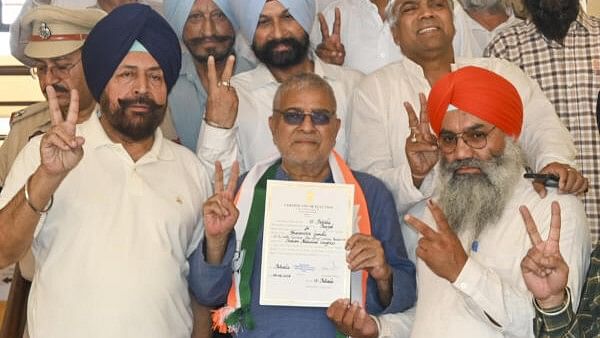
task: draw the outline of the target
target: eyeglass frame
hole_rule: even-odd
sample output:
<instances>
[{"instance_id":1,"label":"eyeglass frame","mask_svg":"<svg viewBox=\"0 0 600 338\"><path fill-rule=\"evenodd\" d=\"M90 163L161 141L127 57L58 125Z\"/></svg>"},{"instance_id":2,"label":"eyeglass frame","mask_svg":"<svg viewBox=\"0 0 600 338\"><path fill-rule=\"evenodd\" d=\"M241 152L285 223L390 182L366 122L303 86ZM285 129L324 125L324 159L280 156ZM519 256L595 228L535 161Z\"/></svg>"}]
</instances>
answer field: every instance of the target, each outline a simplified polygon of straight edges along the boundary
<instances>
[{"instance_id":1,"label":"eyeglass frame","mask_svg":"<svg viewBox=\"0 0 600 338\"><path fill-rule=\"evenodd\" d=\"M445 154L449 154L455 151L458 145L459 138L468 146L473 149L477 150L482 149L486 147L488 141L488 137L496 128L495 124L493 127L486 132L483 132L479 130L469 130L458 133L452 133L454 137L454 142L450 150L443 150L448 147L442 145L443 131L439 136L437 141L439 149ZM482 133L483 135L482 146L474 146L468 141L464 138L465 133L466 135L472 133Z\"/></svg>"},{"instance_id":2,"label":"eyeglass frame","mask_svg":"<svg viewBox=\"0 0 600 338\"><path fill-rule=\"evenodd\" d=\"M76 62L71 63L62 66L63 69L57 66L57 62L55 61L51 62L55 65L50 65L53 67L47 67L52 74L56 77L63 79L67 76L70 75L70 71L83 60L79 57ZM40 76L39 67L34 66L29 69L30 74L33 78L38 79L41 77L46 77L48 73L48 69L41 74L45 74L42 76ZM58 69L59 74L55 73L54 69Z\"/></svg>"},{"instance_id":3,"label":"eyeglass frame","mask_svg":"<svg viewBox=\"0 0 600 338\"><path fill-rule=\"evenodd\" d=\"M306 118L306 116L310 116L311 123L315 126L326 126L330 124L332 119L335 118L336 112L330 112L326 110L322 110L310 111L308 112L293 108L291 108L285 111L277 109L273 109L273 112L276 113L281 114L284 122L289 125L296 126L302 125L302 124ZM286 118L286 114L302 114L303 118L297 123L293 123L289 122ZM316 122L314 116L320 114L327 117L327 121L323 123Z\"/></svg>"}]
</instances>

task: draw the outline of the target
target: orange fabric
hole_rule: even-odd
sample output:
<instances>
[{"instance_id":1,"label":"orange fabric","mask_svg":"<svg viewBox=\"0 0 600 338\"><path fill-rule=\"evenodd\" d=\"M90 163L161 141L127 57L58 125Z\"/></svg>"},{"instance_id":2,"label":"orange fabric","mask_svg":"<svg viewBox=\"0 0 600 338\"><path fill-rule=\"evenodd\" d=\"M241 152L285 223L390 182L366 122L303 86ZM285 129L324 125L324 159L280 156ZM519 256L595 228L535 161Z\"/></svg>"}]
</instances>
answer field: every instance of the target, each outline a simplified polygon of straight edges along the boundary
<instances>
[{"instance_id":1,"label":"orange fabric","mask_svg":"<svg viewBox=\"0 0 600 338\"><path fill-rule=\"evenodd\" d=\"M353 184L355 188L354 197L354 204L360 206L358 214L359 218L359 233L367 235L371 235L371 229L370 218L368 213L367 204L361 186L359 185L351 171L337 152L333 151L336 161L340 167L345 182L349 184ZM362 271L362 296L363 308L366 304L367 290L368 272L365 270Z\"/></svg>"},{"instance_id":2,"label":"orange fabric","mask_svg":"<svg viewBox=\"0 0 600 338\"><path fill-rule=\"evenodd\" d=\"M483 68L468 66L459 69L444 76L436 82L430 92L427 105L428 112L431 126L435 133L439 135L444 117L450 104L458 109L478 117L494 125L510 136L520 136L523 122L523 105L519 94L516 89L508 80L497 74Z\"/></svg>"}]
</instances>

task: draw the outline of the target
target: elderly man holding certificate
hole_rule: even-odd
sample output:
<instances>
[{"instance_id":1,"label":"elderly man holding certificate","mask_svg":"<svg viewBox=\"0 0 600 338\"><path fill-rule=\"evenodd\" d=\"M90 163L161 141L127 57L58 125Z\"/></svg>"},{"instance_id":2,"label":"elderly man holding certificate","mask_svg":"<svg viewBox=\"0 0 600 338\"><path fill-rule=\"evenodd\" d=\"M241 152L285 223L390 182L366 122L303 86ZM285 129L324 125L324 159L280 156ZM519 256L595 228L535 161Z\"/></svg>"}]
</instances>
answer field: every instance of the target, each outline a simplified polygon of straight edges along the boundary
<instances>
[{"instance_id":1,"label":"elderly man holding certificate","mask_svg":"<svg viewBox=\"0 0 600 338\"><path fill-rule=\"evenodd\" d=\"M299 74L282 83L275 96L269 125L280 156L260 162L237 181L238 168L234 168L225 187L221 165L216 165L215 184L216 194L204 204L205 237L199 248L190 260L192 290L201 304L220 308L213 313L213 327L221 332L233 333L237 337L341 337L355 334L352 330L337 331L336 326L344 321L367 320L369 314L400 312L411 307L415 300L415 269L407 257L392 195L378 179L367 174L351 171L333 149L341 121L336 115L336 103L333 91L326 81L314 74ZM236 108L235 90L227 83L227 70L220 82L213 73L207 109L223 110Z\"/></svg>"}]
</instances>

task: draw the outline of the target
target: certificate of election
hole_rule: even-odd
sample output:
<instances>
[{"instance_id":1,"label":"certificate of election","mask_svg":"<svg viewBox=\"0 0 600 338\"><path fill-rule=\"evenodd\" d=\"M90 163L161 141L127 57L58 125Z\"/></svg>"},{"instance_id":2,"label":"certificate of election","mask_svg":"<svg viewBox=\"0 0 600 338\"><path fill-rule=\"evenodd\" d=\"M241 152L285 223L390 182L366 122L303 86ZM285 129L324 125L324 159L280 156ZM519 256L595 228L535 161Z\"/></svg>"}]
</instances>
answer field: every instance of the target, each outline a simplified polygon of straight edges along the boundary
<instances>
[{"instance_id":1,"label":"certificate of election","mask_svg":"<svg viewBox=\"0 0 600 338\"><path fill-rule=\"evenodd\" d=\"M267 184L261 274L260 305L327 307L337 298L350 298L350 271L347 266L345 244L348 238L352 235L353 215L354 186L346 184L320 183L269 180Z\"/></svg>"}]
</instances>

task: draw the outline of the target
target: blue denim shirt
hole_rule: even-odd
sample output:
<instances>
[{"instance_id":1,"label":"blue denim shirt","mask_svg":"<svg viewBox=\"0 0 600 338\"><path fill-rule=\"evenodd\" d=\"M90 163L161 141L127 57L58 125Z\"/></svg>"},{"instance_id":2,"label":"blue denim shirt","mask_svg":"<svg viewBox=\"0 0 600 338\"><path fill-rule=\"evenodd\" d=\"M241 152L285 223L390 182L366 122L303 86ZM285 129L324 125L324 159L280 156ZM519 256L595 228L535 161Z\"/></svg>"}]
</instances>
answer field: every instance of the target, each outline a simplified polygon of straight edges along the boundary
<instances>
[{"instance_id":1,"label":"blue denim shirt","mask_svg":"<svg viewBox=\"0 0 600 338\"><path fill-rule=\"evenodd\" d=\"M200 129L201 122L204 116L207 94L197 73L191 54L187 50L182 53L182 66L178 80L169 95L169 103L175 128L180 140L183 145L195 153ZM254 67L249 61L242 57L237 57L234 73L236 74L253 69Z\"/></svg>"}]
</instances>

